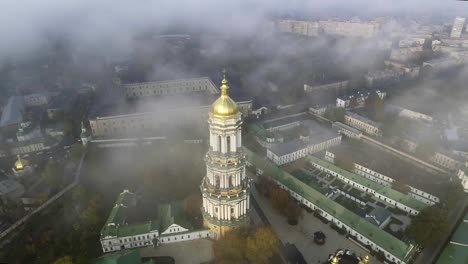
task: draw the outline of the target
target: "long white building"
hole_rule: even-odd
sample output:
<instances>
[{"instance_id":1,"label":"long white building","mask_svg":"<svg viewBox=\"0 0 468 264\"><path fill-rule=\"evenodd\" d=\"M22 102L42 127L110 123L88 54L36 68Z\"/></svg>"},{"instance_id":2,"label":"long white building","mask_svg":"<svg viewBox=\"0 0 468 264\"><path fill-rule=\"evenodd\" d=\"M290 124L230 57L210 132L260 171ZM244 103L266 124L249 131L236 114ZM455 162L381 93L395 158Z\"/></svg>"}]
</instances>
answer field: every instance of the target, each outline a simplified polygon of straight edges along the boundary
<instances>
[{"instance_id":1,"label":"long white building","mask_svg":"<svg viewBox=\"0 0 468 264\"><path fill-rule=\"evenodd\" d=\"M211 102L217 97L220 91L208 77L199 78L128 84L116 88L123 90L113 91L117 95L101 96L102 102L95 104L91 111L89 120L92 138L116 138L155 135L162 136L169 133L167 129L179 126L204 123L208 116ZM240 112L245 116L249 115L252 109L252 101L241 99L237 101ZM123 91L124 95L118 95Z\"/></svg>"},{"instance_id":2,"label":"long white building","mask_svg":"<svg viewBox=\"0 0 468 264\"><path fill-rule=\"evenodd\" d=\"M100 242L104 253L142 247L185 241L208 237L209 230L194 230L189 226L188 222L183 219L181 206L174 204L167 204L159 206L159 219L149 221L141 223L128 223L127 218L128 209L136 205L136 196L128 190L124 190L118 197L114 206L104 226L101 231Z\"/></svg>"}]
</instances>

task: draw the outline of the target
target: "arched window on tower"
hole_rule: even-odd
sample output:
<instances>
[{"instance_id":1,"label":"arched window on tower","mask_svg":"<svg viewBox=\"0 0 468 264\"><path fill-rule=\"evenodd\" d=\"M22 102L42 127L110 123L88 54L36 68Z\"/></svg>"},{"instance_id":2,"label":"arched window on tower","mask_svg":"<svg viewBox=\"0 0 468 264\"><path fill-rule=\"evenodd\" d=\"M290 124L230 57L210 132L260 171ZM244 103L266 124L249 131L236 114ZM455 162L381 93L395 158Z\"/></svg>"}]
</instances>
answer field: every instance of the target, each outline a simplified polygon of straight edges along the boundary
<instances>
[{"instance_id":1,"label":"arched window on tower","mask_svg":"<svg viewBox=\"0 0 468 264\"><path fill-rule=\"evenodd\" d=\"M221 152L221 136L218 136L218 140L217 149L218 152Z\"/></svg>"},{"instance_id":2,"label":"arched window on tower","mask_svg":"<svg viewBox=\"0 0 468 264\"><path fill-rule=\"evenodd\" d=\"M226 147L227 153L230 153L231 149L230 150L231 146L231 137L229 136L227 136L227 140L226 143L227 141L227 145Z\"/></svg>"},{"instance_id":3,"label":"arched window on tower","mask_svg":"<svg viewBox=\"0 0 468 264\"><path fill-rule=\"evenodd\" d=\"M220 186L220 180L219 175L216 175L215 178L215 185L218 189Z\"/></svg>"}]
</instances>

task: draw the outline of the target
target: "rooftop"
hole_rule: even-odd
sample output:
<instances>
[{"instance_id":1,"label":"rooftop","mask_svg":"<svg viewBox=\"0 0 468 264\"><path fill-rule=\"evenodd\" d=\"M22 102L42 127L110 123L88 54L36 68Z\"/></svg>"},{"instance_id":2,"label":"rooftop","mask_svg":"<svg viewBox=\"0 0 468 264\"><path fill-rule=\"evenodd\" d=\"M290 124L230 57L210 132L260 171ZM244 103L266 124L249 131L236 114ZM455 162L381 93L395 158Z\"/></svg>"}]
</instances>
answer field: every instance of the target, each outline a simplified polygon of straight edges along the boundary
<instances>
[{"instance_id":1,"label":"rooftop","mask_svg":"<svg viewBox=\"0 0 468 264\"><path fill-rule=\"evenodd\" d=\"M309 145L313 145L321 143L337 137L339 136L339 133L334 129L324 126L313 120L308 119L301 122L304 128L309 131L309 141L306 143L298 139L276 144L271 147L270 150L271 151L278 156L282 156L305 148Z\"/></svg>"},{"instance_id":2,"label":"rooftop","mask_svg":"<svg viewBox=\"0 0 468 264\"><path fill-rule=\"evenodd\" d=\"M122 237L134 235L143 234L158 230L158 221L148 221L144 223L132 224L127 224L127 216L126 214L129 208L130 207L135 206L136 201L135 199L135 195L127 190L124 190L118 197L114 206L110 213L105 225L101 231L101 237L111 236Z\"/></svg>"},{"instance_id":3,"label":"rooftop","mask_svg":"<svg viewBox=\"0 0 468 264\"><path fill-rule=\"evenodd\" d=\"M348 111L346 111L346 116L349 116L360 121L368 124L375 127L381 127L381 124L364 117L355 113Z\"/></svg>"},{"instance_id":4,"label":"rooftop","mask_svg":"<svg viewBox=\"0 0 468 264\"><path fill-rule=\"evenodd\" d=\"M287 141L289 142L280 143L273 145L269 150L278 156L281 156L306 148L307 145L302 141L298 139L297 140Z\"/></svg>"},{"instance_id":5,"label":"rooftop","mask_svg":"<svg viewBox=\"0 0 468 264\"><path fill-rule=\"evenodd\" d=\"M153 258L144 258L148 260L143 262L140 253L138 249L134 250L119 251L114 253L107 254L94 260L92 263L95 264L155 264L158 262Z\"/></svg>"},{"instance_id":6,"label":"rooftop","mask_svg":"<svg viewBox=\"0 0 468 264\"><path fill-rule=\"evenodd\" d=\"M24 107L25 107L23 97L21 96L13 96L9 98L7 103L4 108L2 113L0 123L0 127L4 127L18 124L21 120L21 111L23 111Z\"/></svg>"},{"instance_id":7,"label":"rooftop","mask_svg":"<svg viewBox=\"0 0 468 264\"><path fill-rule=\"evenodd\" d=\"M310 186L302 182L290 174L274 165L271 161L261 158L246 148L244 149L247 159L258 168L262 170L269 175L306 199L318 206L324 211L333 216L346 225L350 227L363 236L369 239L392 254L400 259L407 260L414 252L415 248L411 245L406 244L390 234L382 230L342 206L331 200Z\"/></svg>"},{"instance_id":8,"label":"rooftop","mask_svg":"<svg viewBox=\"0 0 468 264\"><path fill-rule=\"evenodd\" d=\"M160 232L164 232L167 228L173 224L176 224L188 229L192 228L191 224L188 222L184 216L182 204L180 203L173 203L171 204L167 204L161 205L159 209L160 227Z\"/></svg>"},{"instance_id":9,"label":"rooftop","mask_svg":"<svg viewBox=\"0 0 468 264\"><path fill-rule=\"evenodd\" d=\"M359 175L349 172L338 167L331 163L313 156L308 156L307 159L312 162L326 168L338 173L346 178L364 186L375 191L375 192L385 196L393 200L419 211L428 206L428 205L417 200L406 194L404 194L393 189L389 186L384 186L377 183L373 181Z\"/></svg>"},{"instance_id":10,"label":"rooftop","mask_svg":"<svg viewBox=\"0 0 468 264\"><path fill-rule=\"evenodd\" d=\"M468 211L462 220L462 221L455 231L450 241L444 249L441 254L436 264L442 264L463 263L467 263L468 259L468 250L466 250L468 245Z\"/></svg>"},{"instance_id":11,"label":"rooftop","mask_svg":"<svg viewBox=\"0 0 468 264\"><path fill-rule=\"evenodd\" d=\"M366 219L370 222L378 226L384 222L393 215L392 214L392 213L386 209L381 207L376 207L370 212L366 215Z\"/></svg>"},{"instance_id":12,"label":"rooftop","mask_svg":"<svg viewBox=\"0 0 468 264\"><path fill-rule=\"evenodd\" d=\"M272 128L284 125L295 122L300 122L305 120L308 119L306 113L298 113L300 114L295 114L288 116L287 116L273 120L267 120L264 122L263 122L262 126L266 129Z\"/></svg>"},{"instance_id":13,"label":"rooftop","mask_svg":"<svg viewBox=\"0 0 468 264\"><path fill-rule=\"evenodd\" d=\"M339 146L336 146L329 150L331 152L338 155L350 156L354 162L391 178L395 180L403 182L413 187L434 195L438 196L442 193L441 184L448 182L449 178L442 175L428 173L424 170L407 161L401 159L372 146L359 144L357 145L352 145L343 143Z\"/></svg>"},{"instance_id":14,"label":"rooftop","mask_svg":"<svg viewBox=\"0 0 468 264\"><path fill-rule=\"evenodd\" d=\"M104 117L135 114L176 110L186 108L209 107L220 95L210 93L206 91L194 92L186 94L179 94L165 95L127 99L122 90L111 90L113 91L108 91L104 94L97 95L97 102L93 104L89 115L91 119L95 118ZM243 95L238 93L238 96L230 96L237 102L250 101L245 95Z\"/></svg>"}]
</instances>

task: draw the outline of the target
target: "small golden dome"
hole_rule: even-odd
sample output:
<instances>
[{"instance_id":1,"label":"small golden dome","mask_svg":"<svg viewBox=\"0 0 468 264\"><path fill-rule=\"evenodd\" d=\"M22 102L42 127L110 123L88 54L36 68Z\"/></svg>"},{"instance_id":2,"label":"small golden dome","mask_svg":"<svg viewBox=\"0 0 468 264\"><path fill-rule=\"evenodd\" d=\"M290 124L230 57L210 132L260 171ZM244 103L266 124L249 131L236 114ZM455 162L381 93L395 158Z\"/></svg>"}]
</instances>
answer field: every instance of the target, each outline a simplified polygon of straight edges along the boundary
<instances>
[{"instance_id":1,"label":"small golden dome","mask_svg":"<svg viewBox=\"0 0 468 264\"><path fill-rule=\"evenodd\" d=\"M223 117L227 117L235 115L239 113L239 109L237 103L235 102L229 97L228 93L229 85L228 87L228 82L225 75L222 81L221 90L221 95L212 105L212 113L214 116Z\"/></svg>"},{"instance_id":2,"label":"small golden dome","mask_svg":"<svg viewBox=\"0 0 468 264\"><path fill-rule=\"evenodd\" d=\"M338 259L336 256L332 258L331 264L338 264Z\"/></svg>"},{"instance_id":3,"label":"small golden dome","mask_svg":"<svg viewBox=\"0 0 468 264\"><path fill-rule=\"evenodd\" d=\"M20 170L24 169L24 165L22 160L21 159L19 155L18 154L18 159L15 163L15 168L16 170Z\"/></svg>"}]
</instances>

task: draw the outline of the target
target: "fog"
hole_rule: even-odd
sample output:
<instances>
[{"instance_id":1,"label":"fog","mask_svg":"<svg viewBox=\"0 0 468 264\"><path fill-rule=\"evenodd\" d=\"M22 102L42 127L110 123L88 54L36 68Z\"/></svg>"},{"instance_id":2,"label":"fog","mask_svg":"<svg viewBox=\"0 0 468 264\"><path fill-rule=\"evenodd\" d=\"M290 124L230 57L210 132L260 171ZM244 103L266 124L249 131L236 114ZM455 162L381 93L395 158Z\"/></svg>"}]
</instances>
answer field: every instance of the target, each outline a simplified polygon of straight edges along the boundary
<instances>
[{"instance_id":1,"label":"fog","mask_svg":"<svg viewBox=\"0 0 468 264\"><path fill-rule=\"evenodd\" d=\"M195 0L181 0L177 1L165 0L142 0L138 1L122 0L71 0L67 1L53 0L41 0L21 2L13 0L4 0L0 7L0 58L18 55L23 56L36 52L45 45L50 38L58 37L65 38L76 48L82 50L92 50L100 53L119 54L130 51L134 36L149 30L163 32L181 25L199 29L221 32L231 35L246 35L254 33L258 24L264 19L273 16L293 16L307 18L325 16L329 18L335 16L349 17L353 15L369 16L376 15L399 15L411 17L418 13L434 17L443 16L445 12L462 13L467 10L466 5L453 1L421 0L401 1L377 0L355 0L351 1L339 0L332 1L318 0L296 0L292 1L272 0L241 0L237 1Z\"/></svg>"}]
</instances>

